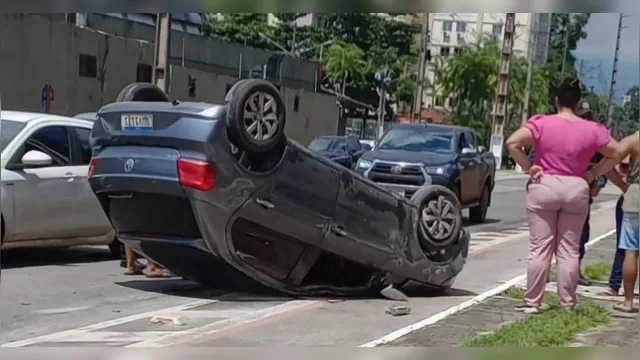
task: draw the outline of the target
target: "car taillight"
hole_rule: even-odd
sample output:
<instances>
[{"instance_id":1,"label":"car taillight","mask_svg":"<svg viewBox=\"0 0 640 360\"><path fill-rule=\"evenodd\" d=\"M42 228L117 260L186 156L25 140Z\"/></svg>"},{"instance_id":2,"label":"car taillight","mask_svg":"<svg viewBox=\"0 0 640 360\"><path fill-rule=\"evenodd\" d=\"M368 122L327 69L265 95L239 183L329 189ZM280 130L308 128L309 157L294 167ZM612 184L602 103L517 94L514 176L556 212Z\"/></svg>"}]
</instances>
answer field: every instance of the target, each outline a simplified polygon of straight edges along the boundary
<instances>
[{"instance_id":1,"label":"car taillight","mask_svg":"<svg viewBox=\"0 0 640 360\"><path fill-rule=\"evenodd\" d=\"M214 168L211 164L203 161L182 158L178 160L178 173L181 186L201 191L208 191L214 188L216 179Z\"/></svg>"},{"instance_id":2,"label":"car taillight","mask_svg":"<svg viewBox=\"0 0 640 360\"><path fill-rule=\"evenodd\" d=\"M90 161L88 168L88 178L92 178L94 176L98 160L94 158L91 158Z\"/></svg>"}]
</instances>

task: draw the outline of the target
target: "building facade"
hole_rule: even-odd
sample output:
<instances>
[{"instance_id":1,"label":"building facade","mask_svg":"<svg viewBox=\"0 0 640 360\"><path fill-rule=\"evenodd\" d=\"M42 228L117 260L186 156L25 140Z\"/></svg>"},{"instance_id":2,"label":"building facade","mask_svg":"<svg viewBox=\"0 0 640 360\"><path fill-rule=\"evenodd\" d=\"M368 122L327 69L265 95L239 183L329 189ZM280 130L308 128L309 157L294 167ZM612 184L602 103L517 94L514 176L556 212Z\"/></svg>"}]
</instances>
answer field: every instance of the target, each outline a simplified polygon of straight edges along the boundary
<instances>
[{"instance_id":1,"label":"building facade","mask_svg":"<svg viewBox=\"0 0 640 360\"><path fill-rule=\"evenodd\" d=\"M477 42L488 36L496 38L501 42L504 32L505 13L430 13L429 18L430 40L429 53L430 59L441 58L447 59L460 51L465 45ZM535 63L542 64L546 63L547 58L551 17L551 13L516 13L516 27L513 54L517 56L532 56ZM447 109L447 100L434 93L428 86L423 93L422 108ZM434 64L432 60L427 66L425 73L428 83L434 83ZM422 24L425 14L417 14L406 17L405 21L410 21L417 25ZM420 44L422 34L416 34L416 43ZM417 72L417 66L411 70Z\"/></svg>"}]
</instances>

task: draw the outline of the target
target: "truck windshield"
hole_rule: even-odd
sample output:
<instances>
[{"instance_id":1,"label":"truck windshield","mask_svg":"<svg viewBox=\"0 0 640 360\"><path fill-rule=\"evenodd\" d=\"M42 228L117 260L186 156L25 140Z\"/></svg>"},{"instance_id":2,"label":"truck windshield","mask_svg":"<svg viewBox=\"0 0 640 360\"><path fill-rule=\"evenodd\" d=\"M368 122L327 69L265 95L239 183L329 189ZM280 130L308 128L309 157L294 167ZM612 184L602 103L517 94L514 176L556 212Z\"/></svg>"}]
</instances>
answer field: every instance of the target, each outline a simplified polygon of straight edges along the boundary
<instances>
[{"instance_id":1,"label":"truck windshield","mask_svg":"<svg viewBox=\"0 0 640 360\"><path fill-rule=\"evenodd\" d=\"M313 140L309 146L309 149L318 152L346 152L346 138L340 138L320 137L322 138L317 138Z\"/></svg>"},{"instance_id":2,"label":"truck windshield","mask_svg":"<svg viewBox=\"0 0 640 360\"><path fill-rule=\"evenodd\" d=\"M0 151L4 150L4 149L19 132L25 127L25 123L7 120L1 120L0 143Z\"/></svg>"},{"instance_id":3,"label":"truck windshield","mask_svg":"<svg viewBox=\"0 0 640 360\"><path fill-rule=\"evenodd\" d=\"M401 128L393 128L387 132L380 141L379 146L379 150L397 150L421 152L454 152L454 138L452 134L439 132L435 132L431 131L427 128L421 127L405 127Z\"/></svg>"}]
</instances>

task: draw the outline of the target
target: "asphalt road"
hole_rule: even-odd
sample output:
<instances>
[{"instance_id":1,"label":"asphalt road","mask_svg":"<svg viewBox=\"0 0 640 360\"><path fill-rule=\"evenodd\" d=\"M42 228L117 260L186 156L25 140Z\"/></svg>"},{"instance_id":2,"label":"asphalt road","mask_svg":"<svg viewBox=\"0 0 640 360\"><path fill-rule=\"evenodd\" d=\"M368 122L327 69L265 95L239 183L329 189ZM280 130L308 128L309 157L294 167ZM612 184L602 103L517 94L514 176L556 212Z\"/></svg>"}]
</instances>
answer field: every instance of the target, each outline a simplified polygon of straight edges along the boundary
<instances>
[{"instance_id":1,"label":"asphalt road","mask_svg":"<svg viewBox=\"0 0 640 360\"><path fill-rule=\"evenodd\" d=\"M0 287L0 343L6 343L58 332L91 324L184 304L199 299L208 299L221 294L213 290L202 290L196 284L179 279L169 280L149 280L142 277L128 277L123 275L117 261L110 260L106 249L92 248L77 248L61 250L23 250L2 252L2 271ZM479 225L466 224L471 233L484 232L497 232L518 227L525 222L524 205L524 179L498 181L496 185L487 223ZM514 273L520 270L521 262L510 264ZM616 198L611 195L602 195L598 201L607 201ZM366 309L373 302L367 301L368 306L359 306L353 309ZM446 306L450 303L444 300L436 306ZM367 318L376 319L369 314L359 314ZM481 271L490 272L490 268L480 267ZM464 280L463 284L467 282L476 284L476 280ZM244 343L234 343L240 347ZM132 329L127 331L144 331Z\"/></svg>"}]
</instances>

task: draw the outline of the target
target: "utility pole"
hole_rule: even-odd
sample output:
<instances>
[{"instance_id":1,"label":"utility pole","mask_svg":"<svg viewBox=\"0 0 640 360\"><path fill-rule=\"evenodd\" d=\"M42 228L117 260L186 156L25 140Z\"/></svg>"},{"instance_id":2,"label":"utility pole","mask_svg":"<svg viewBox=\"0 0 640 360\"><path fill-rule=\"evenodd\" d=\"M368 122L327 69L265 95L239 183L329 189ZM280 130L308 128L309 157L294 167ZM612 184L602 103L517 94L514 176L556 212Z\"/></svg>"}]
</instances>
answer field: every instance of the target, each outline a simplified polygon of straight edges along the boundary
<instances>
[{"instance_id":1,"label":"utility pole","mask_svg":"<svg viewBox=\"0 0 640 360\"><path fill-rule=\"evenodd\" d=\"M529 116L529 105L530 101L532 76L534 55L533 50L535 46L537 38L537 33L535 29L537 29L537 25L532 18L532 22L530 25L530 38L528 52L528 63L524 96L523 106L522 113L521 125L524 125L527 120ZM516 164L516 172L523 172L519 164Z\"/></svg>"},{"instance_id":2,"label":"utility pole","mask_svg":"<svg viewBox=\"0 0 640 360\"><path fill-rule=\"evenodd\" d=\"M169 70L169 58L171 35L171 13L158 13L156 23L155 51L154 62L153 83L166 93L169 93L169 83L170 79Z\"/></svg>"},{"instance_id":3,"label":"utility pole","mask_svg":"<svg viewBox=\"0 0 640 360\"><path fill-rule=\"evenodd\" d=\"M583 59L580 59L579 64L579 68L578 77L582 82L583 69L584 63Z\"/></svg>"},{"instance_id":4,"label":"utility pole","mask_svg":"<svg viewBox=\"0 0 640 360\"><path fill-rule=\"evenodd\" d=\"M502 163L502 158L504 122L506 118L507 108L507 99L510 69L515 31L515 13L506 13L505 24L501 54L501 62L498 77L496 95L494 103L494 107L492 123L492 136L490 142L490 148L496 159L496 167L499 169Z\"/></svg>"},{"instance_id":5,"label":"utility pole","mask_svg":"<svg viewBox=\"0 0 640 360\"><path fill-rule=\"evenodd\" d=\"M564 45L562 61L561 70L561 82L564 78L566 61L566 60L568 52L568 45L569 33L568 24L565 24L564 28L565 34L564 41Z\"/></svg>"},{"instance_id":6,"label":"utility pole","mask_svg":"<svg viewBox=\"0 0 640 360\"><path fill-rule=\"evenodd\" d=\"M429 43L430 39L429 30L429 13L423 13L421 35L420 53L419 58L417 81L416 92L414 97L413 106L411 117L411 121L414 122L416 114L420 114L422 109L422 104L424 89L425 78L428 73L427 67L428 63L427 53L429 49Z\"/></svg>"},{"instance_id":7,"label":"utility pole","mask_svg":"<svg viewBox=\"0 0 640 360\"><path fill-rule=\"evenodd\" d=\"M615 96L615 83L616 83L620 43L622 29L623 17L624 19L623 13L619 13L619 19L616 40L612 70L609 92L607 107L607 122L606 124L608 129L612 130L613 124L613 119Z\"/></svg>"}]
</instances>

